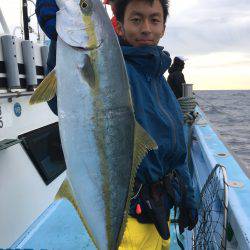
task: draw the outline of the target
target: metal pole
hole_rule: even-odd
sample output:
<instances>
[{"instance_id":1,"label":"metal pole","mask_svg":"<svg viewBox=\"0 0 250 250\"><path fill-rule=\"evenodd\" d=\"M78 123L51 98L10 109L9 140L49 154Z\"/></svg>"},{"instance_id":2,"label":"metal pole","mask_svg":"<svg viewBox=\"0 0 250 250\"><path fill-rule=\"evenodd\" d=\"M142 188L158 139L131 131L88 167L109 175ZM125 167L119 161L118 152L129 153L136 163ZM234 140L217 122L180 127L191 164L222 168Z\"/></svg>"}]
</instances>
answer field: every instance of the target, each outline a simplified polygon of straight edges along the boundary
<instances>
[{"instance_id":1,"label":"metal pole","mask_svg":"<svg viewBox=\"0 0 250 250\"><path fill-rule=\"evenodd\" d=\"M24 96L30 96L35 92L33 91L29 91L17 92L19 91L15 92L1 93L0 94L0 99L11 98L16 98Z\"/></svg>"},{"instance_id":2,"label":"metal pole","mask_svg":"<svg viewBox=\"0 0 250 250\"><path fill-rule=\"evenodd\" d=\"M5 34L10 34L10 32L7 24L3 15L1 8L0 9L0 22L2 27Z\"/></svg>"},{"instance_id":3,"label":"metal pole","mask_svg":"<svg viewBox=\"0 0 250 250\"><path fill-rule=\"evenodd\" d=\"M193 97L193 84L188 84L184 83L186 84L182 84L183 90L183 97Z\"/></svg>"},{"instance_id":4,"label":"metal pole","mask_svg":"<svg viewBox=\"0 0 250 250\"><path fill-rule=\"evenodd\" d=\"M24 32L24 36L25 40L29 40L29 24L28 9L27 0L23 0L22 8L23 12L23 22Z\"/></svg>"},{"instance_id":5,"label":"metal pole","mask_svg":"<svg viewBox=\"0 0 250 250\"><path fill-rule=\"evenodd\" d=\"M186 119L185 122L184 127L184 131L185 139L187 146L187 158L188 166L191 176L193 176L194 172L194 170L192 162L191 152L192 140L193 128L192 124L189 119ZM185 107L184 116L186 115L188 116L192 110L190 107L189 99L192 99L193 97L193 84L189 84L183 83L182 86L184 100L183 105Z\"/></svg>"}]
</instances>

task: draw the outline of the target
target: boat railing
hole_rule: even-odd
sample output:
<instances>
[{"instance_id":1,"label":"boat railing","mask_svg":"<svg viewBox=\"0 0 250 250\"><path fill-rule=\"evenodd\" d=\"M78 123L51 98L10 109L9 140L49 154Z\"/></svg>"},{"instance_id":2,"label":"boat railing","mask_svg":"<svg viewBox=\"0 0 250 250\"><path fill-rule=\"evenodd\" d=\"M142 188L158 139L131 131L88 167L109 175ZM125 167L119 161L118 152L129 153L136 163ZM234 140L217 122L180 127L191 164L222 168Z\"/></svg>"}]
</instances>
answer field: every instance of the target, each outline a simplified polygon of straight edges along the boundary
<instances>
[{"instance_id":1,"label":"boat railing","mask_svg":"<svg viewBox=\"0 0 250 250\"><path fill-rule=\"evenodd\" d=\"M196 146L193 147L192 155L192 159L198 159L194 164L195 175L199 188L201 189L205 183L208 175L217 164L224 166L227 173L228 198L227 225L227 239L230 246L234 245L233 250L237 245L237 249L250 249L250 209L249 211L250 204L249 195L250 185L250 181L241 168L239 164L212 128L211 125L200 108L198 106L196 110L199 114L199 117L194 127L193 138L194 136ZM195 154L197 152L201 152L201 157ZM199 150L195 150L195 148L199 148Z\"/></svg>"},{"instance_id":2,"label":"boat railing","mask_svg":"<svg viewBox=\"0 0 250 250\"><path fill-rule=\"evenodd\" d=\"M11 98L16 98L26 96L30 96L32 95L34 91L27 91L23 90L25 91L18 91L12 92L0 93L0 99Z\"/></svg>"}]
</instances>

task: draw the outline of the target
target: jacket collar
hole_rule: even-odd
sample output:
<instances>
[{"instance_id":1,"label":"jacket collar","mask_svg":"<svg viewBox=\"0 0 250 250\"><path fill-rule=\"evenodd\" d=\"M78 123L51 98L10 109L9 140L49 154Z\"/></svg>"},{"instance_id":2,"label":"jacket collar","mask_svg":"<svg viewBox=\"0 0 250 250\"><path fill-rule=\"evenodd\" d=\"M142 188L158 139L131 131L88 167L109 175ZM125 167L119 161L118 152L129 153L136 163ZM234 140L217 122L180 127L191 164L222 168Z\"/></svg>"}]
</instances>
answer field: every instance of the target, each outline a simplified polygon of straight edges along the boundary
<instances>
[{"instance_id":1,"label":"jacket collar","mask_svg":"<svg viewBox=\"0 0 250 250\"><path fill-rule=\"evenodd\" d=\"M171 59L169 53L164 51L163 52L163 47L157 46L152 46L134 47L126 45L127 46L121 46L124 57L127 62L130 63L136 68L144 73L144 74L152 76L160 76L164 74L164 73L169 67L171 63Z\"/></svg>"}]
</instances>

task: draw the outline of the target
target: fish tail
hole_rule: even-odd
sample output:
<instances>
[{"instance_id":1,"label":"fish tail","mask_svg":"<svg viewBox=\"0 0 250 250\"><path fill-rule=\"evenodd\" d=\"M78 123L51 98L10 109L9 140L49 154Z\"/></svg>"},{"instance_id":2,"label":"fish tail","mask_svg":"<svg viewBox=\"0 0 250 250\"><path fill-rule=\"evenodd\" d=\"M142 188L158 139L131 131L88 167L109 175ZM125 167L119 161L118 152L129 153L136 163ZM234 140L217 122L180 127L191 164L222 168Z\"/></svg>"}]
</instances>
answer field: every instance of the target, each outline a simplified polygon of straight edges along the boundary
<instances>
[{"instance_id":1,"label":"fish tail","mask_svg":"<svg viewBox=\"0 0 250 250\"><path fill-rule=\"evenodd\" d=\"M61 185L55 197L55 200L57 200L65 198L69 200L77 212L82 222L90 237L95 245L96 247L97 245L94 238L92 233L81 211L73 194L73 191L69 182L68 179L65 179Z\"/></svg>"}]
</instances>

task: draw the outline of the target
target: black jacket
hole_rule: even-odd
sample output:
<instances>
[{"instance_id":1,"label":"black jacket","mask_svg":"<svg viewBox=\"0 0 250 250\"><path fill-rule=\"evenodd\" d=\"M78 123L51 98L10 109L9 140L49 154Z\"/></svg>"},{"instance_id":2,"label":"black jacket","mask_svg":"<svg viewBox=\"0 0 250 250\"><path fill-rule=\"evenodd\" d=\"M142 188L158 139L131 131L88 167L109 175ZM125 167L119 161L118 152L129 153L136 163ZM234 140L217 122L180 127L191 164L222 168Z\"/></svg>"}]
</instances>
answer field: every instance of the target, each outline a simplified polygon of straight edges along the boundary
<instances>
[{"instance_id":1,"label":"black jacket","mask_svg":"<svg viewBox=\"0 0 250 250\"><path fill-rule=\"evenodd\" d=\"M168 75L167 81L170 86L176 97L177 98L183 97L182 96L182 84L185 83L185 79L183 74L182 71L184 67L184 62L182 63L175 63L175 61L169 69L169 77Z\"/></svg>"}]
</instances>

